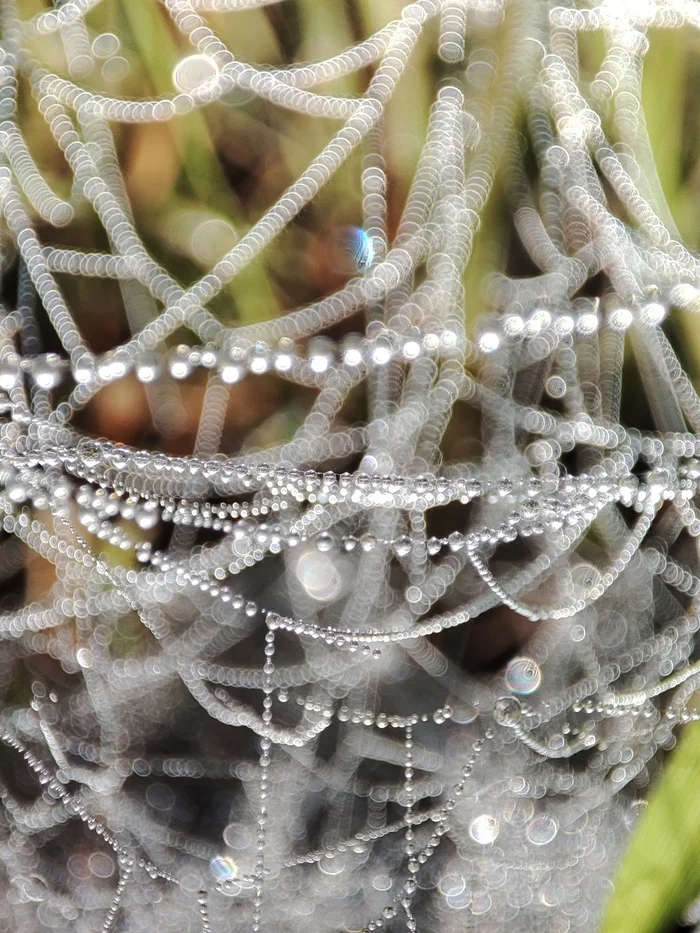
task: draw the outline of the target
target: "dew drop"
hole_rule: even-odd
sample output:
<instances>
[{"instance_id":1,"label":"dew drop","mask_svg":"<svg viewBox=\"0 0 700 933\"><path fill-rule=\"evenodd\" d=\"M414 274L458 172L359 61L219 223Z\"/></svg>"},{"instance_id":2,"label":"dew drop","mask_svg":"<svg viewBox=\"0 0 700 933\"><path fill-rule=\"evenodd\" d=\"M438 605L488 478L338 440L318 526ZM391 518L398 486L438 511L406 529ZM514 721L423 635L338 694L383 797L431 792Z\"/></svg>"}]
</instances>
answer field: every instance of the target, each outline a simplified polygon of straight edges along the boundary
<instances>
[{"instance_id":1,"label":"dew drop","mask_svg":"<svg viewBox=\"0 0 700 933\"><path fill-rule=\"evenodd\" d=\"M474 819L471 823L469 829L469 833L472 839L479 844L484 845L488 845L494 842L498 836L500 830L499 821L493 816L489 814L482 814Z\"/></svg>"},{"instance_id":2,"label":"dew drop","mask_svg":"<svg viewBox=\"0 0 700 933\"><path fill-rule=\"evenodd\" d=\"M238 874L238 864L229 856L215 856L210 863L210 869L215 878L221 882L225 882L234 881Z\"/></svg>"},{"instance_id":3,"label":"dew drop","mask_svg":"<svg viewBox=\"0 0 700 933\"><path fill-rule=\"evenodd\" d=\"M515 694L528 695L536 691L540 686L542 677L539 665L531 659L526 657L513 658L507 665L505 675L506 686Z\"/></svg>"}]
</instances>

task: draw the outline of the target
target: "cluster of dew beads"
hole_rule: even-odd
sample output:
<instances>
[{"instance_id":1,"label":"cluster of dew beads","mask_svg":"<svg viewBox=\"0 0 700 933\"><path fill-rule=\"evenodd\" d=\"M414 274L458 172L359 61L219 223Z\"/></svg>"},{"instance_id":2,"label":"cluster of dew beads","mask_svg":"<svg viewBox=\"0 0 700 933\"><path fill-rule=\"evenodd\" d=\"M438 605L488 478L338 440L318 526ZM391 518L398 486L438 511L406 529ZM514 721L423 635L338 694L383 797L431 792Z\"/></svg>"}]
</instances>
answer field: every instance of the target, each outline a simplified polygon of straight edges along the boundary
<instances>
[{"instance_id":1,"label":"cluster of dew beads","mask_svg":"<svg viewBox=\"0 0 700 933\"><path fill-rule=\"evenodd\" d=\"M0 615L0 930L62 933L398 932L559 933L597 931L625 843L681 727L698 714L700 399L676 351L700 307L700 260L681 241L661 192L640 101L643 64L656 36L669 29L681 56L697 56L698 11L691 2L601 0L558 7L540 0L437 0L353 5L353 16L332 0L4 0L0 5L0 576L4 582ZM513 263L503 244L474 251L493 192L512 222ZM591 73L583 34L594 33L601 66Z\"/></svg>"}]
</instances>

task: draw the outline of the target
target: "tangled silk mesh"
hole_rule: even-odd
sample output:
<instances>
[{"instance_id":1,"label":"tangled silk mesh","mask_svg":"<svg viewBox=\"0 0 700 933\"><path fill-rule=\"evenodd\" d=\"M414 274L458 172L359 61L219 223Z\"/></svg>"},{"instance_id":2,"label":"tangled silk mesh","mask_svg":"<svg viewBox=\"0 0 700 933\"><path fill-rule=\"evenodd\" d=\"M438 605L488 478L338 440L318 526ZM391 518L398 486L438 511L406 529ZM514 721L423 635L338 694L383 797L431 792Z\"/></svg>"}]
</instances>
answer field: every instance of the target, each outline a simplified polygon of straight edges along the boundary
<instances>
[{"instance_id":1,"label":"tangled silk mesh","mask_svg":"<svg viewBox=\"0 0 700 933\"><path fill-rule=\"evenodd\" d=\"M658 181L639 102L648 31L700 26L700 6L687 0L607 0L575 11L534 0L417 0L374 33L321 61L277 67L239 61L217 35L215 24L294 6L257 0L144 0L188 52L174 64L172 92L136 100L108 95L90 70L99 58L119 73L119 32L96 35L93 23L115 0L71 0L49 9L2 0L0 175L4 285L0 334L1 572L5 582L0 651L2 771L0 929L11 931L400 931L595 931L622 848L678 726L696 718L698 594L700 400L676 353L683 320L700 309L700 263L679 240ZM186 286L175 279L134 219L118 140L125 125L177 123L253 100L284 121L311 118L328 132L311 164ZM345 173L363 209L341 250L353 263L336 288L261 324L220 313L240 282L298 225L328 183ZM435 64L434 100L409 187L397 197L383 156L386 114L418 48ZM493 188L507 199L524 276L497 274L481 284L489 309L475 321L466 287L477 233ZM118 442L85 418L98 399L146 396L156 439L148 450ZM282 435L228 438L228 413L271 384L281 385ZM99 279L120 292L130 334L102 353L82 335L89 316L100 321ZM39 122L59 147L70 184L57 194L25 125ZM198 429L183 457L167 453L187 397L199 385L203 393ZM102 227L96 250L46 245L87 215ZM579 46L592 31L604 50L599 68L580 76ZM357 96L331 96L324 86L352 75L363 83Z\"/></svg>"}]
</instances>

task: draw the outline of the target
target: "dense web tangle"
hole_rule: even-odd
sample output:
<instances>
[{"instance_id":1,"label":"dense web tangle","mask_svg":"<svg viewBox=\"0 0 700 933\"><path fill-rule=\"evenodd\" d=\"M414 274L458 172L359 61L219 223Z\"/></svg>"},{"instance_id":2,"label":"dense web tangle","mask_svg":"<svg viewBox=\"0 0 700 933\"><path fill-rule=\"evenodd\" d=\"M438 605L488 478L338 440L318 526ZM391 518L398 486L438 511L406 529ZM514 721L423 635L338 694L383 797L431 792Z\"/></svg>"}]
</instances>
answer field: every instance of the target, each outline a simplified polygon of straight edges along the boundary
<instances>
[{"instance_id":1,"label":"dense web tangle","mask_svg":"<svg viewBox=\"0 0 700 933\"><path fill-rule=\"evenodd\" d=\"M0 323L0 572L6 584L1 623L0 928L10 931L307 931L595 931L620 853L678 726L700 716L692 701L698 683L700 400L677 352L677 321L700 310L700 260L681 243L658 179L639 101L649 30L700 26L700 7L689 0L607 0L575 10L534 0L419 0L350 46L309 63L272 66L234 56L216 24L295 6L291 0L138 0L188 52L172 63L171 88L138 95L109 92L109 79L127 73L118 32L97 31L113 0L69 0L49 8L3 0L0 51L0 196L3 287ZM120 134L125 127L172 126L254 100L285 119L324 124L317 153L292 184L235 234L223 220L196 221L200 269L187 284L176 278L132 210ZM341 263L333 287L300 304L245 317L246 286L285 236L302 236L305 213L341 175L358 190L359 213L324 245ZM416 54L426 48L439 67L425 133L401 201L392 195L385 145L387 112ZM488 309L465 287L483 217L496 186L504 187L521 266L479 282ZM152 443L124 443L91 417L99 400L138 390L148 403ZM230 414L272 384L282 386L286 427L229 443ZM127 333L101 349L83 297L103 283L121 297ZM31 121L61 153L64 176L49 178L25 128ZM592 32L605 46L600 64L582 78L579 45ZM177 433L196 385L201 403L187 451ZM68 234L87 215L101 230L88 244ZM486 663L472 663L471 652L494 643ZM362 91L328 93L352 79ZM622 365L636 397L626 402Z\"/></svg>"}]
</instances>

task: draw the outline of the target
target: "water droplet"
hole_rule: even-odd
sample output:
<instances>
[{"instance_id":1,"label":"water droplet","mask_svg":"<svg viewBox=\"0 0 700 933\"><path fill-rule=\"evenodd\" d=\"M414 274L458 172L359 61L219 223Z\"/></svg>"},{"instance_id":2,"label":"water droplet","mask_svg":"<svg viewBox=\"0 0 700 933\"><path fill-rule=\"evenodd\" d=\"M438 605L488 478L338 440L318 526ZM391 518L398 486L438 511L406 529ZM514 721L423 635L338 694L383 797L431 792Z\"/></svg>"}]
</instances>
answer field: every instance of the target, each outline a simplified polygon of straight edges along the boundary
<instances>
[{"instance_id":1,"label":"water droplet","mask_svg":"<svg viewBox=\"0 0 700 933\"><path fill-rule=\"evenodd\" d=\"M175 67L173 74L173 82L177 89L185 93L193 91L216 78L219 73L218 64L208 55L195 54L182 59Z\"/></svg>"},{"instance_id":2,"label":"water droplet","mask_svg":"<svg viewBox=\"0 0 700 933\"><path fill-rule=\"evenodd\" d=\"M104 33L95 37L92 44L92 51L95 56L101 58L107 58L115 54L119 51L120 45L120 40L114 33Z\"/></svg>"},{"instance_id":3,"label":"water droplet","mask_svg":"<svg viewBox=\"0 0 700 933\"><path fill-rule=\"evenodd\" d=\"M217 890L222 894L229 897L235 897L241 892L242 886L238 881L232 879L228 880L219 881L216 886Z\"/></svg>"},{"instance_id":4,"label":"water droplet","mask_svg":"<svg viewBox=\"0 0 700 933\"><path fill-rule=\"evenodd\" d=\"M562 377L554 375L547 380L546 387L547 394L554 398L560 398L565 394L567 386L565 381Z\"/></svg>"},{"instance_id":5,"label":"water droplet","mask_svg":"<svg viewBox=\"0 0 700 933\"><path fill-rule=\"evenodd\" d=\"M104 79L108 81L118 81L126 77L130 70L130 66L128 60L122 56L116 56L106 61L103 66L101 72Z\"/></svg>"},{"instance_id":6,"label":"water droplet","mask_svg":"<svg viewBox=\"0 0 700 933\"><path fill-rule=\"evenodd\" d=\"M439 878L438 887L442 894L448 897L455 897L463 893L466 887L465 879L462 875L454 874L449 874Z\"/></svg>"},{"instance_id":7,"label":"water droplet","mask_svg":"<svg viewBox=\"0 0 700 933\"><path fill-rule=\"evenodd\" d=\"M76 653L76 659L81 668L88 669L93 666L93 657L91 651L86 648L80 648Z\"/></svg>"},{"instance_id":8,"label":"water droplet","mask_svg":"<svg viewBox=\"0 0 700 933\"><path fill-rule=\"evenodd\" d=\"M343 232L343 239L345 243L345 247L352 259L356 271L364 273L373 265L375 252L373 239L363 229L356 227L351 227Z\"/></svg>"},{"instance_id":9,"label":"water droplet","mask_svg":"<svg viewBox=\"0 0 700 933\"><path fill-rule=\"evenodd\" d=\"M39 902L44 900L48 893L48 887L44 879L37 875L32 875L28 876L20 876L15 880L20 889L24 900Z\"/></svg>"},{"instance_id":10,"label":"water droplet","mask_svg":"<svg viewBox=\"0 0 700 933\"><path fill-rule=\"evenodd\" d=\"M305 551L300 554L296 564L296 570L297 578L308 595L322 603L336 599L342 591L344 581L338 565L338 557L332 552L318 551L314 549Z\"/></svg>"},{"instance_id":11,"label":"water droplet","mask_svg":"<svg viewBox=\"0 0 700 933\"><path fill-rule=\"evenodd\" d=\"M543 815L532 820L528 825L526 829L526 834L529 841L535 845L545 845L551 842L555 837L558 831L558 823L554 818L547 815Z\"/></svg>"},{"instance_id":12,"label":"water droplet","mask_svg":"<svg viewBox=\"0 0 700 933\"><path fill-rule=\"evenodd\" d=\"M470 905L472 898L470 889L465 887L459 894L451 894L446 897L447 906L454 910L462 910Z\"/></svg>"},{"instance_id":13,"label":"water droplet","mask_svg":"<svg viewBox=\"0 0 700 933\"><path fill-rule=\"evenodd\" d=\"M482 814L474 819L470 825L469 830L469 834L474 841L482 845L487 845L493 843L498 836L500 830L499 821L493 816L489 814Z\"/></svg>"},{"instance_id":14,"label":"water droplet","mask_svg":"<svg viewBox=\"0 0 700 933\"><path fill-rule=\"evenodd\" d=\"M373 880L372 884L375 889L379 891L385 891L389 890L392 886L392 882L391 878L387 875L377 875Z\"/></svg>"},{"instance_id":15,"label":"water droplet","mask_svg":"<svg viewBox=\"0 0 700 933\"><path fill-rule=\"evenodd\" d=\"M106 853L98 852L92 854L89 858L88 862L91 873L96 877L104 879L110 878L115 873L115 863L113 858Z\"/></svg>"},{"instance_id":16,"label":"water droplet","mask_svg":"<svg viewBox=\"0 0 700 933\"><path fill-rule=\"evenodd\" d=\"M238 864L229 856L215 856L210 863L210 869L215 878L223 883L235 880L238 874Z\"/></svg>"},{"instance_id":17,"label":"water droplet","mask_svg":"<svg viewBox=\"0 0 700 933\"><path fill-rule=\"evenodd\" d=\"M238 239L236 232L230 224L222 220L214 218L210 218L202 221L192 232L191 247L193 254L199 261L208 266L213 264L219 260L235 246Z\"/></svg>"},{"instance_id":18,"label":"water droplet","mask_svg":"<svg viewBox=\"0 0 700 933\"><path fill-rule=\"evenodd\" d=\"M514 693L528 695L536 691L540 686L542 677L539 665L531 659L526 657L513 658L507 665L505 675L506 686Z\"/></svg>"},{"instance_id":19,"label":"water droplet","mask_svg":"<svg viewBox=\"0 0 700 933\"><path fill-rule=\"evenodd\" d=\"M341 873L345 867L345 861L342 856L326 854L322 857L318 863L320 869L324 874L333 875Z\"/></svg>"},{"instance_id":20,"label":"water droplet","mask_svg":"<svg viewBox=\"0 0 700 933\"><path fill-rule=\"evenodd\" d=\"M453 709L452 717L453 721L459 724L467 724L474 721L478 716L478 710L474 707L466 702L452 695L448 700L448 704Z\"/></svg>"},{"instance_id":21,"label":"water droplet","mask_svg":"<svg viewBox=\"0 0 700 933\"><path fill-rule=\"evenodd\" d=\"M479 349L484 353L491 353L497 350L500 346L501 340L498 334L491 331L487 331L482 334L479 339L478 342Z\"/></svg>"},{"instance_id":22,"label":"water droplet","mask_svg":"<svg viewBox=\"0 0 700 933\"><path fill-rule=\"evenodd\" d=\"M522 715L522 708L518 700L514 697L501 697L494 703L494 719L501 725L512 727L516 725L520 720Z\"/></svg>"}]
</instances>

